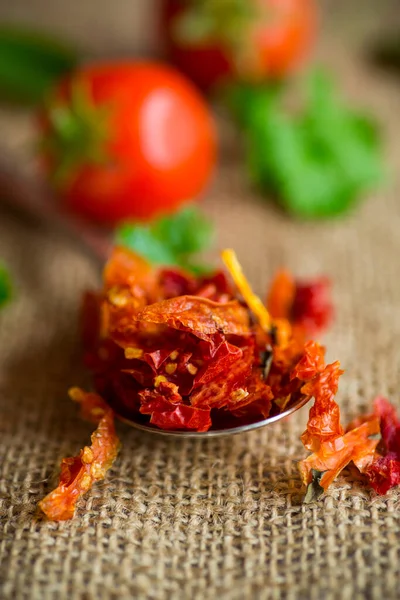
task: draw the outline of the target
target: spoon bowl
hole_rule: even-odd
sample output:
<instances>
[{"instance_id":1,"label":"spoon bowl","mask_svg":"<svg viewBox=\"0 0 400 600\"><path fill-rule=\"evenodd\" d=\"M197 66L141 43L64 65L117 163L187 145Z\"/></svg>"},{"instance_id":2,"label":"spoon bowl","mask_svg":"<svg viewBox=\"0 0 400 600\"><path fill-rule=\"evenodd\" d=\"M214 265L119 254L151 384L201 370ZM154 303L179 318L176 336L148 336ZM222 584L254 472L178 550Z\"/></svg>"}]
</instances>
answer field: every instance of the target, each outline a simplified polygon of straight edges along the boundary
<instances>
[{"instance_id":1,"label":"spoon bowl","mask_svg":"<svg viewBox=\"0 0 400 600\"><path fill-rule=\"evenodd\" d=\"M272 424L290 415L309 403L310 397L302 395L287 409L279 413L264 419L249 423L243 424L233 427L211 429L203 432L172 430L163 430L148 424L118 415L119 420L134 428L148 433L160 435L166 437L203 439L208 438L226 437L255 430Z\"/></svg>"}]
</instances>

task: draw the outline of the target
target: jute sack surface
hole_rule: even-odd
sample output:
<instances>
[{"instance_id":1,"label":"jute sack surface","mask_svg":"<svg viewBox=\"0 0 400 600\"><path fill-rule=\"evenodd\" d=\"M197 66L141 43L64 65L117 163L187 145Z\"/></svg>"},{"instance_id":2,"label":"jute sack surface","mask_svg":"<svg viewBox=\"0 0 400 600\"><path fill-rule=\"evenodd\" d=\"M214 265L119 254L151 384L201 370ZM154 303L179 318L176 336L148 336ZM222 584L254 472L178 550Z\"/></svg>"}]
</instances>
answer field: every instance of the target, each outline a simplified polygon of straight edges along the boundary
<instances>
[{"instance_id":1,"label":"jute sack surface","mask_svg":"<svg viewBox=\"0 0 400 600\"><path fill-rule=\"evenodd\" d=\"M375 496L353 473L345 471L318 503L302 506L302 489L296 462L306 455L298 439L306 424L307 408L281 424L249 434L215 441L172 441L138 433L125 426L118 426L123 448L108 477L81 500L75 520L59 524L43 521L35 506L51 488L61 457L76 453L90 437L91 426L81 421L65 392L71 385L86 384L86 375L80 363L77 316L81 291L99 284L99 266L63 238L1 211L0 216L0 256L7 261L17 284L16 300L0 315L0 597L7 599L189 598L264 598L323 599L399 598L400 594L400 491L394 490L384 497ZM218 247L235 246L246 273L258 292L262 293L276 268L284 264L300 276L326 273L334 281L335 325L324 339L330 360L340 359L345 370L338 396L344 421L369 408L375 394L386 394L399 406L400 274L400 184L394 175L382 192L370 198L354 215L338 222L301 224L293 222L263 202L250 189L238 157L227 151L221 169L204 205L218 225ZM338 44L328 57L337 69L348 95L377 111L386 130L386 146L392 172L399 172L400 88L396 80L379 76ZM10 151L21 157L27 119L4 112L1 125Z\"/></svg>"}]
</instances>

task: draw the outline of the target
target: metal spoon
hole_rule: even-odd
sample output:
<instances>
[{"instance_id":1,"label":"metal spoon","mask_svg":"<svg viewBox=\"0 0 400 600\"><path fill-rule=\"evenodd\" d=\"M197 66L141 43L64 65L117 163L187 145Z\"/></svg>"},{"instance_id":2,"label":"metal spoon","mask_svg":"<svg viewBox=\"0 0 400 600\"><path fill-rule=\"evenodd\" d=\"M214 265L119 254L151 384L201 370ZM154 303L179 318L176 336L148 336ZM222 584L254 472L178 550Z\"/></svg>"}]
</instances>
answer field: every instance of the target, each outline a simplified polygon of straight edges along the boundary
<instances>
[{"instance_id":1,"label":"metal spoon","mask_svg":"<svg viewBox=\"0 0 400 600\"><path fill-rule=\"evenodd\" d=\"M112 246L112 241L105 231L101 231L72 215L63 211L53 195L44 183L38 181L34 176L16 174L10 163L6 162L2 157L0 165L0 198L8 204L10 208L46 225L52 230L67 236L77 242L98 261L100 267L109 256ZM288 408L283 411L251 423L242 424L232 427L210 429L206 432L200 432L169 430L163 430L141 422L143 415L138 415L138 420L128 419L121 415L117 415L121 420L134 428L147 432L164 436L184 438L212 438L233 435L257 429L274 423L290 415L300 409L311 399L307 396L299 395Z\"/></svg>"},{"instance_id":2,"label":"metal spoon","mask_svg":"<svg viewBox=\"0 0 400 600\"><path fill-rule=\"evenodd\" d=\"M117 415L120 420L134 428L144 431L170 437L185 438L212 438L236 435L240 433L248 432L254 430L270 425L292 414L304 406L309 402L310 397L301 395L287 410L282 412L254 422L224 429L211 429L205 432L182 431L176 430L164 430L148 425Z\"/></svg>"}]
</instances>

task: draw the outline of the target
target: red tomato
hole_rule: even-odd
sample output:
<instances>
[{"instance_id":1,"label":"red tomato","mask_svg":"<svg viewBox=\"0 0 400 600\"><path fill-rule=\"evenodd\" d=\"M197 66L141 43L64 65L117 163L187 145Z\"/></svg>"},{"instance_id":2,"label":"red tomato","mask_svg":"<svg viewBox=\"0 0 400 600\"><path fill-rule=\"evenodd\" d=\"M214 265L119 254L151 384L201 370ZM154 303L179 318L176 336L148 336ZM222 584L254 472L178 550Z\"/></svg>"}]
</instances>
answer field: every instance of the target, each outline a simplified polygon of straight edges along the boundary
<instances>
[{"instance_id":1,"label":"red tomato","mask_svg":"<svg viewBox=\"0 0 400 600\"><path fill-rule=\"evenodd\" d=\"M197 13L197 24L207 12L207 33L202 34L200 30L195 34L189 29L183 39L181 34L183 19L187 18L189 11L192 16L192 22L196 22L195 4L187 0L165 0L164 21L167 50L173 62L186 74L203 89L208 90L224 79L231 77L254 80L266 78L278 79L284 77L298 66L310 47L314 36L316 23L316 0L242 0L241 6L237 2L230 4L224 0L214 0L207 9ZM254 10L254 14L246 13L246 5ZM233 24L229 34L229 23Z\"/></svg>"},{"instance_id":2,"label":"red tomato","mask_svg":"<svg viewBox=\"0 0 400 600\"><path fill-rule=\"evenodd\" d=\"M58 176L58 186L68 207L96 221L115 222L128 217L147 219L159 213L171 211L187 200L191 200L201 192L210 178L216 159L216 135L213 119L207 106L192 84L172 68L157 64L137 63L101 64L82 68L59 86L52 104L42 117L46 167L50 175Z\"/></svg>"}]
</instances>

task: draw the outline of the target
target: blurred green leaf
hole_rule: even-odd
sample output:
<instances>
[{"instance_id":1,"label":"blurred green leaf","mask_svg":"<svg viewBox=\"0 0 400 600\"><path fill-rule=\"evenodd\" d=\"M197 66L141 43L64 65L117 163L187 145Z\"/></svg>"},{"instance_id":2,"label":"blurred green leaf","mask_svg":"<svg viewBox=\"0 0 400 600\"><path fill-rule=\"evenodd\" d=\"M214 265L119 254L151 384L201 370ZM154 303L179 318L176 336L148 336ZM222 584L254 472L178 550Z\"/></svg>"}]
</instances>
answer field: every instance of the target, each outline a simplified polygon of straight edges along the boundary
<instances>
[{"instance_id":1,"label":"blurred green leaf","mask_svg":"<svg viewBox=\"0 0 400 600\"><path fill-rule=\"evenodd\" d=\"M136 223L125 223L118 228L115 235L115 242L133 250L153 263L160 265L169 265L181 267L195 274L199 274L211 270L206 266L193 262L193 255L207 248L211 244L213 229L211 223L200 211L193 206L189 206L174 214L162 217L148 224Z\"/></svg>"},{"instance_id":2,"label":"blurred green leaf","mask_svg":"<svg viewBox=\"0 0 400 600\"><path fill-rule=\"evenodd\" d=\"M44 99L48 91L59 78L74 69L78 60L78 55L73 47L61 42L49 35L11 25L0 25L0 98L9 102L27 104L38 104Z\"/></svg>"},{"instance_id":3,"label":"blurred green leaf","mask_svg":"<svg viewBox=\"0 0 400 600\"><path fill-rule=\"evenodd\" d=\"M12 284L11 279L9 273L4 264L0 262L0 307L4 306L8 302L11 300L13 293L12 288Z\"/></svg>"},{"instance_id":4,"label":"blurred green leaf","mask_svg":"<svg viewBox=\"0 0 400 600\"><path fill-rule=\"evenodd\" d=\"M248 154L248 161L251 177L262 190L275 195L286 210L297 216L307 218L329 217L340 214L350 209L364 193L374 188L383 179L383 160L378 132L372 119L345 106L337 94L331 78L325 73L317 70L307 81L306 100L301 109L297 111L290 110L286 105L285 87L248 86L232 89L228 97L230 106L245 134Z\"/></svg>"}]
</instances>

